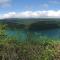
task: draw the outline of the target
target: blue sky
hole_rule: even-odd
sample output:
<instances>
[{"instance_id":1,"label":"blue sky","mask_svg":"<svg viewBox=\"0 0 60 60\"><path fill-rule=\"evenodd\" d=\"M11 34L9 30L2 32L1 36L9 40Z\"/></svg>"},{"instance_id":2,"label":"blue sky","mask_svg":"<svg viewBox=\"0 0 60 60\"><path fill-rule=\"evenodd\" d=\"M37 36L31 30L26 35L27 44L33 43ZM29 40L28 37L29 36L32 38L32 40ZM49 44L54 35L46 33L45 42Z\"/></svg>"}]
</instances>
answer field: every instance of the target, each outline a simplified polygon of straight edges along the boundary
<instances>
[{"instance_id":1,"label":"blue sky","mask_svg":"<svg viewBox=\"0 0 60 60\"><path fill-rule=\"evenodd\" d=\"M2 2L0 2L0 13L12 11L20 12L21 11L28 11L26 10L30 11L29 10L33 11L42 10L59 10L60 8L60 0L2 0ZM6 6L3 4L8 4ZM4 2L5 1L7 2Z\"/></svg>"},{"instance_id":2,"label":"blue sky","mask_svg":"<svg viewBox=\"0 0 60 60\"><path fill-rule=\"evenodd\" d=\"M11 14L9 15L14 14L12 15L23 12L27 12L28 10L28 13L33 13L34 12L35 14L36 11L40 11L39 15L41 12L41 11L45 11L44 14L47 13L48 15L48 12L52 12L50 10L54 11L53 12L53 16L55 12L56 13L60 12L60 0L0 0L0 15L3 14L3 15L6 14ZM29 12L29 11L30 11L31 12ZM47 12L46 13L46 11L47 11ZM59 13L59 15L60 15L60 14Z\"/></svg>"}]
</instances>

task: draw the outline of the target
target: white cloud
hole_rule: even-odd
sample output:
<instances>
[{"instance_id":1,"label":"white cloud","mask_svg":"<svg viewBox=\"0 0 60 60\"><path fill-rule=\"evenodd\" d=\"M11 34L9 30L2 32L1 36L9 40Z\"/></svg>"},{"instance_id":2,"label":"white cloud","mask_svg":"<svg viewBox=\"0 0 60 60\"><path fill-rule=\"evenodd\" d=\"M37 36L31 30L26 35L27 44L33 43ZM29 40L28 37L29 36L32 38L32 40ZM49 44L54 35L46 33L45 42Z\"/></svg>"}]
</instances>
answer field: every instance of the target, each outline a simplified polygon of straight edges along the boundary
<instances>
[{"instance_id":1,"label":"white cloud","mask_svg":"<svg viewBox=\"0 0 60 60\"><path fill-rule=\"evenodd\" d=\"M51 4L60 4L60 1L54 0L48 2Z\"/></svg>"},{"instance_id":2,"label":"white cloud","mask_svg":"<svg viewBox=\"0 0 60 60\"><path fill-rule=\"evenodd\" d=\"M6 6L9 6L10 5L10 1L12 0L0 0L0 6L4 6L2 7Z\"/></svg>"},{"instance_id":3,"label":"white cloud","mask_svg":"<svg viewBox=\"0 0 60 60\"><path fill-rule=\"evenodd\" d=\"M41 9L39 10L48 10L49 4L45 3L41 4L40 4L37 6Z\"/></svg>"},{"instance_id":4,"label":"white cloud","mask_svg":"<svg viewBox=\"0 0 60 60\"><path fill-rule=\"evenodd\" d=\"M9 18L60 18L60 10L56 11L52 10L47 10L49 11L30 11L18 12L19 13L15 12L11 12L3 14L0 14L0 19Z\"/></svg>"}]
</instances>

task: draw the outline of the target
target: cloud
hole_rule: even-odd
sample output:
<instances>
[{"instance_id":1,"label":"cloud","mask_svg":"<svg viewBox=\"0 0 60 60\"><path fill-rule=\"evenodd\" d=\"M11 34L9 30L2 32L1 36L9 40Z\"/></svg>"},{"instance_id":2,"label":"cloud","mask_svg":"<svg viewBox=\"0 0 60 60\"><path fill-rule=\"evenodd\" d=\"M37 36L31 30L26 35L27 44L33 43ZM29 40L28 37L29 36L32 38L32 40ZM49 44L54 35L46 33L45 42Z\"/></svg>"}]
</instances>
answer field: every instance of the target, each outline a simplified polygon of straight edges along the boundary
<instances>
[{"instance_id":1,"label":"cloud","mask_svg":"<svg viewBox=\"0 0 60 60\"><path fill-rule=\"evenodd\" d=\"M45 3L41 4L39 4L40 10L48 10L49 4Z\"/></svg>"},{"instance_id":2,"label":"cloud","mask_svg":"<svg viewBox=\"0 0 60 60\"><path fill-rule=\"evenodd\" d=\"M5 6L9 6L10 5L10 1L12 0L0 0L0 6L4 7Z\"/></svg>"},{"instance_id":3,"label":"cloud","mask_svg":"<svg viewBox=\"0 0 60 60\"><path fill-rule=\"evenodd\" d=\"M9 12L4 14L0 14L0 19L9 18L60 18L60 10L54 11L56 10L50 10L46 11L30 11L18 12Z\"/></svg>"},{"instance_id":4,"label":"cloud","mask_svg":"<svg viewBox=\"0 0 60 60\"><path fill-rule=\"evenodd\" d=\"M58 4L56 5L60 4L60 1L56 0L49 1L50 4Z\"/></svg>"}]
</instances>

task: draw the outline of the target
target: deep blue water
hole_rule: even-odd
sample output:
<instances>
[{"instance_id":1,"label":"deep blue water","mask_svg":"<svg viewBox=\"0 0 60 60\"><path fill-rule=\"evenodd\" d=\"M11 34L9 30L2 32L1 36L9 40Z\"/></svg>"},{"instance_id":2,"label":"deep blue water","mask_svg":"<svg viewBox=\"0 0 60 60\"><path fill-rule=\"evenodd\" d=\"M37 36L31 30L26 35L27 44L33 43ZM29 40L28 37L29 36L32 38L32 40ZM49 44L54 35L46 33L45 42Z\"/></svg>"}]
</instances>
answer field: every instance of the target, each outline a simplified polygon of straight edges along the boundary
<instances>
[{"instance_id":1,"label":"deep blue water","mask_svg":"<svg viewBox=\"0 0 60 60\"><path fill-rule=\"evenodd\" d=\"M21 40L22 41L27 40L28 36L32 35L31 36L31 38L34 39L39 39L42 35L42 37L46 37L54 39L60 39L60 28L56 28L56 29L45 30L41 31L30 31L26 30L28 31L24 30L6 30L6 35L10 38L15 38L17 40Z\"/></svg>"}]
</instances>

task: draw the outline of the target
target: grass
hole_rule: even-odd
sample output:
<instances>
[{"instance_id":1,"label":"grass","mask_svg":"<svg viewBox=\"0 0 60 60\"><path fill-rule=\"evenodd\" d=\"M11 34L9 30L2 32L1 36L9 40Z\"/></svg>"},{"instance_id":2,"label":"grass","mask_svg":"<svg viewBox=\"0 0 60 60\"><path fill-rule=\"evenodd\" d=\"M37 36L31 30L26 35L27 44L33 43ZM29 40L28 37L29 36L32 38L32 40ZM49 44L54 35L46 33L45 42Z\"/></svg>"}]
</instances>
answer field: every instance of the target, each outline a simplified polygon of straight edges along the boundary
<instances>
[{"instance_id":1,"label":"grass","mask_svg":"<svg viewBox=\"0 0 60 60\"><path fill-rule=\"evenodd\" d=\"M20 42L18 42L15 40L0 40L0 60L4 60L2 59L9 60L59 60L60 58L60 41L48 40L43 41L39 42L31 41L32 42L29 41L24 43Z\"/></svg>"},{"instance_id":2,"label":"grass","mask_svg":"<svg viewBox=\"0 0 60 60\"><path fill-rule=\"evenodd\" d=\"M2 39L0 39L0 60L60 60L60 39L59 40L52 40L53 39L47 38L47 37L42 37L42 36L39 39L38 36L35 37L33 38L30 33L28 34L26 42L18 42L15 38L15 37L8 38L8 37L7 38L2 38ZM0 31L1 32L0 35L6 35L4 34L5 33L5 30L3 29L3 27L5 28L5 25L3 27L1 27L2 25L0 27ZM3 29L3 30L2 29ZM2 32L1 31L2 31Z\"/></svg>"}]
</instances>

